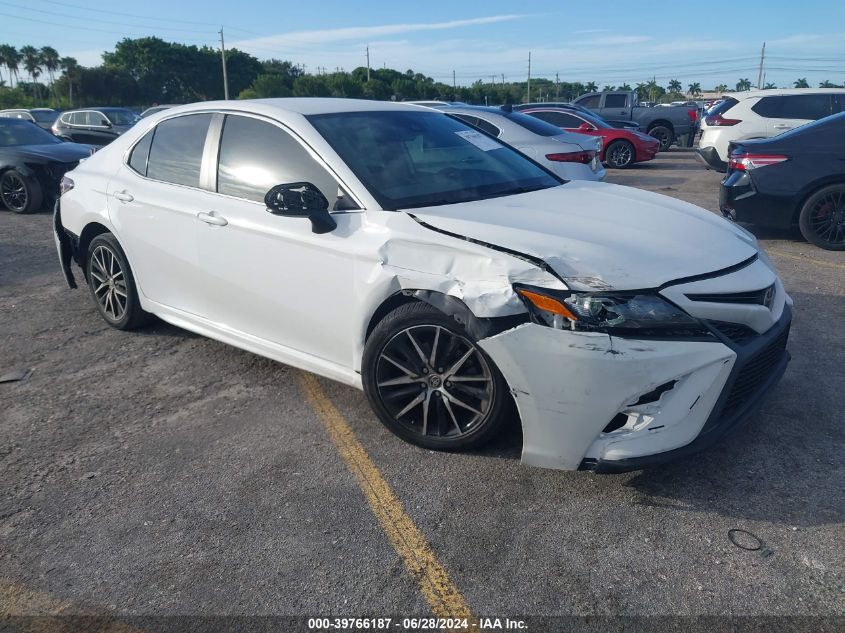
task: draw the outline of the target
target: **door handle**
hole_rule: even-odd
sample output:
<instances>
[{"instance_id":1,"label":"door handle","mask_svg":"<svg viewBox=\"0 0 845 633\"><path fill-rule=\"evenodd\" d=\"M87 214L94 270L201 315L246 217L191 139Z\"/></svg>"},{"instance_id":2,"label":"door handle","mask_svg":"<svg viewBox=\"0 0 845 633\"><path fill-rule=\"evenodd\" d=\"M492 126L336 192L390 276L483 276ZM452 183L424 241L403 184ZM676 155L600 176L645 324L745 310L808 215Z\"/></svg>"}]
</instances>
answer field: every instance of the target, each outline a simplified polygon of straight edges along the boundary
<instances>
[{"instance_id":1,"label":"door handle","mask_svg":"<svg viewBox=\"0 0 845 633\"><path fill-rule=\"evenodd\" d=\"M207 213L201 212L197 214L197 218L201 221L211 225L220 226L225 226L229 223L225 218L213 212Z\"/></svg>"},{"instance_id":2,"label":"door handle","mask_svg":"<svg viewBox=\"0 0 845 633\"><path fill-rule=\"evenodd\" d=\"M791 125L783 124L776 124L772 126L776 129L791 129L792 127Z\"/></svg>"},{"instance_id":3,"label":"door handle","mask_svg":"<svg viewBox=\"0 0 845 633\"><path fill-rule=\"evenodd\" d=\"M131 194L124 190L125 191L117 191L113 193L113 197L122 202L126 203L130 202L134 200L134 198Z\"/></svg>"}]
</instances>

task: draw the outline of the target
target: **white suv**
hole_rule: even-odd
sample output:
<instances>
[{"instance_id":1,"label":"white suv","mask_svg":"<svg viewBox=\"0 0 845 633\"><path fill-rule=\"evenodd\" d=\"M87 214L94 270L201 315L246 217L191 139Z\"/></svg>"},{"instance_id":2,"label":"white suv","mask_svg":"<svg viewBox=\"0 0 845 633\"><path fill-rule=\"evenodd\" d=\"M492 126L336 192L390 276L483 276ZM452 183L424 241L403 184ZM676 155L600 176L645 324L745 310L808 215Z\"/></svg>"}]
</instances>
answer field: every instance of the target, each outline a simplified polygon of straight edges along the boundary
<instances>
[{"instance_id":1,"label":"white suv","mask_svg":"<svg viewBox=\"0 0 845 633\"><path fill-rule=\"evenodd\" d=\"M845 110L845 89L784 89L780 90L758 90L729 94L708 112L702 127L702 134L696 153L708 167L725 172L728 160L729 144L733 141L772 137L794 128Z\"/></svg>"}]
</instances>

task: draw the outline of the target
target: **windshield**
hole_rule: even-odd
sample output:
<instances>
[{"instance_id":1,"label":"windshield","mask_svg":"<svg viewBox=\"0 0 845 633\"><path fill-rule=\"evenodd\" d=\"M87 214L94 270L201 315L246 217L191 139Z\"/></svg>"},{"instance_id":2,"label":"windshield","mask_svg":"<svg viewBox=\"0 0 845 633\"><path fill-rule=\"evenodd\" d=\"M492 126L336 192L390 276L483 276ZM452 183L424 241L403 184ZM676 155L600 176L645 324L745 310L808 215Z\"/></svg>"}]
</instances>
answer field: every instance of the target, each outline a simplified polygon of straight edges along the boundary
<instances>
[{"instance_id":1,"label":"windshield","mask_svg":"<svg viewBox=\"0 0 845 633\"><path fill-rule=\"evenodd\" d=\"M0 122L0 147L4 147L30 145L41 145L62 143L62 141L50 133L31 122L19 120L10 120L2 119Z\"/></svg>"},{"instance_id":2,"label":"windshield","mask_svg":"<svg viewBox=\"0 0 845 633\"><path fill-rule=\"evenodd\" d=\"M441 113L406 111L369 111L314 115L307 117L311 123L340 156L384 209L391 210L459 203L521 193L558 186L561 181L511 148L463 123Z\"/></svg>"},{"instance_id":3,"label":"windshield","mask_svg":"<svg viewBox=\"0 0 845 633\"><path fill-rule=\"evenodd\" d=\"M128 126L133 125L141 118L135 113L128 110L105 110L103 112L113 125L122 126Z\"/></svg>"}]
</instances>

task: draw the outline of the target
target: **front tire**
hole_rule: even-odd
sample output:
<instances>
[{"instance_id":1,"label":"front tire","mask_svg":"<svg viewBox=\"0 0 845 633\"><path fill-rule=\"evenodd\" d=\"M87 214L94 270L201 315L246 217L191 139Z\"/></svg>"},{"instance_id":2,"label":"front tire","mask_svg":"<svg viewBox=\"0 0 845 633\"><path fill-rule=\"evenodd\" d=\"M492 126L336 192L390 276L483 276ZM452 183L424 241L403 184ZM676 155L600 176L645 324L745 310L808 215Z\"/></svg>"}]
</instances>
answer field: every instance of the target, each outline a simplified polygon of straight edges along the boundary
<instances>
[{"instance_id":1,"label":"front tire","mask_svg":"<svg viewBox=\"0 0 845 633\"><path fill-rule=\"evenodd\" d=\"M0 178L0 196L5 207L12 212L20 214L31 213L41 208L43 200L42 188L36 179L24 175L16 169L9 169Z\"/></svg>"},{"instance_id":2,"label":"front tire","mask_svg":"<svg viewBox=\"0 0 845 633\"><path fill-rule=\"evenodd\" d=\"M807 241L823 249L839 251L845 250L845 184L835 184L823 188L811 195L802 208L799 217L799 227L802 234Z\"/></svg>"},{"instance_id":3,"label":"front tire","mask_svg":"<svg viewBox=\"0 0 845 633\"><path fill-rule=\"evenodd\" d=\"M375 328L366 344L362 366L362 374L364 389L371 406L382 423L392 432L412 444L435 450L457 450L481 446L496 437L512 410L512 404L506 382L492 361L458 322L426 303L416 302L403 305L388 314Z\"/></svg>"},{"instance_id":4,"label":"front tire","mask_svg":"<svg viewBox=\"0 0 845 633\"><path fill-rule=\"evenodd\" d=\"M120 330L129 330L137 328L147 323L152 316L141 308L134 277L124 252L114 235L110 233L104 233L95 237L89 244L86 263L86 276L92 296L103 319L111 326Z\"/></svg>"},{"instance_id":5,"label":"front tire","mask_svg":"<svg viewBox=\"0 0 845 633\"><path fill-rule=\"evenodd\" d=\"M607 148L605 154L605 162L610 167L618 169L624 169L629 167L635 162L635 149L633 145L627 141L621 140L617 140L610 143Z\"/></svg>"},{"instance_id":6,"label":"front tire","mask_svg":"<svg viewBox=\"0 0 845 633\"><path fill-rule=\"evenodd\" d=\"M659 125L652 128L648 132L649 135L659 140L660 144L659 152L668 150L674 141L674 132L669 128L663 125Z\"/></svg>"}]
</instances>

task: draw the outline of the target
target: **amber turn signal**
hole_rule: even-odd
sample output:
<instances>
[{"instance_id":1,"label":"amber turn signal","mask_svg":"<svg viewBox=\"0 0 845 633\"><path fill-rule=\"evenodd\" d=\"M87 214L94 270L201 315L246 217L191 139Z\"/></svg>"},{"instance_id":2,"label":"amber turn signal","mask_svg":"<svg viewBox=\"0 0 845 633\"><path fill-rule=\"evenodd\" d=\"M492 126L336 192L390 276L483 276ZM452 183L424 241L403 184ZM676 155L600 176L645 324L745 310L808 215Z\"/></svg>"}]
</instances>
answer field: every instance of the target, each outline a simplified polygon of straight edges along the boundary
<instances>
[{"instance_id":1,"label":"amber turn signal","mask_svg":"<svg viewBox=\"0 0 845 633\"><path fill-rule=\"evenodd\" d=\"M526 299L534 306L540 310L560 315L572 321L577 321L577 317L562 303L555 299L545 295L522 288L517 288L516 291L519 295Z\"/></svg>"}]
</instances>

